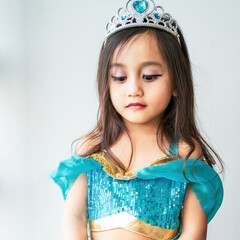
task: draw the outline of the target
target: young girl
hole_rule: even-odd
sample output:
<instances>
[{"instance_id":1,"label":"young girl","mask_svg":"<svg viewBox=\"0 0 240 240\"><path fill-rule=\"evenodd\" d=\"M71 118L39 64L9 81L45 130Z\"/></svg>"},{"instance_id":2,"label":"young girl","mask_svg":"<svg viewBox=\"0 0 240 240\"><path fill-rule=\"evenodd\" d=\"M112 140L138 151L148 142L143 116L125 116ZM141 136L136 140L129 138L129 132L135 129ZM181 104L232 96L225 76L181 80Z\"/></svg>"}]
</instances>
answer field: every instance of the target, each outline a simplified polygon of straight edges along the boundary
<instances>
[{"instance_id":1,"label":"young girl","mask_svg":"<svg viewBox=\"0 0 240 240\"><path fill-rule=\"evenodd\" d=\"M138 240L159 239L202 240L207 238L207 225L215 215L221 205L223 198L223 187L221 179L213 167L215 163L214 156L222 163L221 159L200 134L195 124L194 111L194 95L191 68L187 47L181 31L176 21L158 5L157 7L152 0L140 1L129 0L124 8L120 9L107 26L107 34L101 49L97 74L99 101L99 115L97 124L94 130L80 139L73 155L68 159L61 161L58 167L51 174L52 179L61 187L63 196L66 201L63 217L63 239L68 240L86 239L101 240L111 239L116 240L125 239Z\"/></svg>"}]
</instances>

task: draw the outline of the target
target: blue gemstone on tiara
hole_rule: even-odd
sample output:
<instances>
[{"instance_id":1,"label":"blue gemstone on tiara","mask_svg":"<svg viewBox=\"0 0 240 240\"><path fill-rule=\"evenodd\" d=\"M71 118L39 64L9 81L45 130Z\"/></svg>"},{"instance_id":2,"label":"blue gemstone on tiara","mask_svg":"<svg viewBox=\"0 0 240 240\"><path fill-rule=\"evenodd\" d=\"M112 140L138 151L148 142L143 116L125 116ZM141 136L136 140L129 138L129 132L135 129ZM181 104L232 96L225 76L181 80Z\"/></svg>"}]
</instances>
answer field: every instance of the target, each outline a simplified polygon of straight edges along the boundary
<instances>
[{"instance_id":1,"label":"blue gemstone on tiara","mask_svg":"<svg viewBox=\"0 0 240 240\"><path fill-rule=\"evenodd\" d=\"M133 2L133 8L139 13L143 13L148 7L148 2L146 1L137 1Z\"/></svg>"},{"instance_id":2,"label":"blue gemstone on tiara","mask_svg":"<svg viewBox=\"0 0 240 240\"><path fill-rule=\"evenodd\" d=\"M154 15L156 19L160 19L160 15L157 13L154 14Z\"/></svg>"},{"instance_id":3,"label":"blue gemstone on tiara","mask_svg":"<svg viewBox=\"0 0 240 240\"><path fill-rule=\"evenodd\" d=\"M124 20L126 19L126 16L121 16L121 19Z\"/></svg>"}]
</instances>

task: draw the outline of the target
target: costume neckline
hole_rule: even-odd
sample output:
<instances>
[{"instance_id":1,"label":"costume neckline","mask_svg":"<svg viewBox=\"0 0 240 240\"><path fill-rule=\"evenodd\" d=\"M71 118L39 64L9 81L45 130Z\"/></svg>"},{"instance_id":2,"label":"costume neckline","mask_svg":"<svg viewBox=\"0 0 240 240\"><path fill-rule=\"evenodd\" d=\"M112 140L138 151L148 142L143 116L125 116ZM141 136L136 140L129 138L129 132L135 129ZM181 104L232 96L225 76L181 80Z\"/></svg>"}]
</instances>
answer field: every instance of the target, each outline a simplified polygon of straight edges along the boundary
<instances>
[{"instance_id":1,"label":"costume neckline","mask_svg":"<svg viewBox=\"0 0 240 240\"><path fill-rule=\"evenodd\" d=\"M126 171L122 168L116 165L115 163L109 162L105 156L104 152L106 151L105 149L101 149L97 152L90 155L89 157L91 157L96 160L103 166L103 170L108 173L108 175L112 176L114 178L125 180L129 180L135 178L136 178L136 173L139 171L152 166L158 165L169 162L170 161L178 159L178 145L179 137L177 134L176 136L171 139L176 139L171 141L170 140L169 149L169 154L165 156L155 160L146 166L140 169L133 171ZM101 143L102 139L102 137L100 141Z\"/></svg>"},{"instance_id":2,"label":"costume neckline","mask_svg":"<svg viewBox=\"0 0 240 240\"><path fill-rule=\"evenodd\" d=\"M151 163L144 167L134 171L126 171L122 168L118 166L114 163L110 163L106 158L103 150L99 150L99 151L88 156L87 158L92 158L99 162L103 167L103 170L108 173L111 177L121 180L129 180L135 178L136 178L136 173L139 171L149 167L163 164L168 162L173 161L178 159L178 156L176 155L167 155L158 159L155 160Z\"/></svg>"}]
</instances>

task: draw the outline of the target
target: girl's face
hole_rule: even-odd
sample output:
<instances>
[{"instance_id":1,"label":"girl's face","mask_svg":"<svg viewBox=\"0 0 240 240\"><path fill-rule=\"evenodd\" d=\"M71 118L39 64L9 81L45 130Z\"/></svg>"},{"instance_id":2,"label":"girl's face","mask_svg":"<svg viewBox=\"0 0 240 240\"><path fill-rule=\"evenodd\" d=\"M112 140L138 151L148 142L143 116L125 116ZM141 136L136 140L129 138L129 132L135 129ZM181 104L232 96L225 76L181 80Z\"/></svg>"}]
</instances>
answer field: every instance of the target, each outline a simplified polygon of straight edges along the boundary
<instances>
[{"instance_id":1,"label":"girl's face","mask_svg":"<svg viewBox=\"0 0 240 240\"><path fill-rule=\"evenodd\" d=\"M110 64L109 75L109 90L112 103L117 112L121 115L125 123L146 124L156 123L158 124L163 113L167 107L171 99L172 95L176 96L176 93L172 89L169 69L163 57L158 48L157 43L154 37L146 34L141 34L139 38L133 42L132 38L117 57L117 54L119 47L115 50ZM131 103L135 103L138 102L147 106L140 108L126 107Z\"/></svg>"}]
</instances>

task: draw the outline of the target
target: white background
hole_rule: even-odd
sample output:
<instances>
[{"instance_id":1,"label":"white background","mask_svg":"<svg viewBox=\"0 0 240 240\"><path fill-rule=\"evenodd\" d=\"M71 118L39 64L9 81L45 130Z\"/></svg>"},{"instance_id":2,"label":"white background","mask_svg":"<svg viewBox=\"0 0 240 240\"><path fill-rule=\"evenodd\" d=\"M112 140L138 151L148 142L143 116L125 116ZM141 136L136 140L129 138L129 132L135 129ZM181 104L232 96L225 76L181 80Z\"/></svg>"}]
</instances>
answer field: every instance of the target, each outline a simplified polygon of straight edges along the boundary
<instances>
[{"instance_id":1,"label":"white background","mask_svg":"<svg viewBox=\"0 0 240 240\"><path fill-rule=\"evenodd\" d=\"M64 204L60 189L48 176L49 172L57 167L60 161L69 157L71 153L71 141L91 130L95 126L98 104L96 82L97 61L101 45L104 37L106 24L110 19L125 2L118 0L113 1L105 0L83 1L77 0L0 0L0 167L0 239L39 240L50 240L61 239L61 221ZM208 226L208 239L213 240L240 239L239 209L240 195L239 187L240 181L240 157L239 153L240 143L240 110L239 106L240 98L240 66L239 62L240 50L240 4L239 0L219 1L162 0L158 2L177 19L184 33L188 46L193 67L197 117L203 134L225 161L224 198L222 206Z\"/></svg>"}]
</instances>

